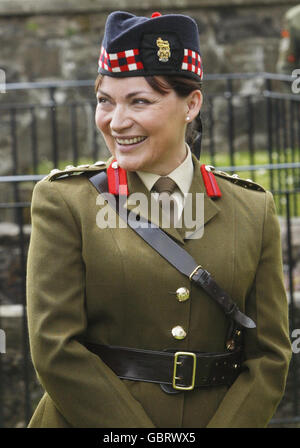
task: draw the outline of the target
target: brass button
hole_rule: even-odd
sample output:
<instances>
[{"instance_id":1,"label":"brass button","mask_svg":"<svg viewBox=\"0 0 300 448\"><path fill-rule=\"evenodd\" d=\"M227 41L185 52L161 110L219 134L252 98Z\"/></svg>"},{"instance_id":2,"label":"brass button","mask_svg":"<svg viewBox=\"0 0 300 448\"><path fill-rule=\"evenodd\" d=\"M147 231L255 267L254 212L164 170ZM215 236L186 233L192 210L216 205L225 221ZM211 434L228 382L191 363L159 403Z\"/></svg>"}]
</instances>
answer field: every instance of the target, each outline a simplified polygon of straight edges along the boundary
<instances>
[{"instance_id":1,"label":"brass button","mask_svg":"<svg viewBox=\"0 0 300 448\"><path fill-rule=\"evenodd\" d=\"M205 170L209 172L215 169L215 167L211 165L205 165Z\"/></svg>"},{"instance_id":2,"label":"brass button","mask_svg":"<svg viewBox=\"0 0 300 448\"><path fill-rule=\"evenodd\" d=\"M226 346L227 350L230 350L231 351L235 349L235 344L234 340L229 340L228 342L227 340Z\"/></svg>"},{"instance_id":3,"label":"brass button","mask_svg":"<svg viewBox=\"0 0 300 448\"><path fill-rule=\"evenodd\" d=\"M189 299L190 292L189 291L186 287L181 287L176 290L176 295L179 302L181 302L185 301Z\"/></svg>"},{"instance_id":4,"label":"brass button","mask_svg":"<svg viewBox=\"0 0 300 448\"><path fill-rule=\"evenodd\" d=\"M186 333L184 329L180 326L177 326L172 329L172 334L174 338L180 340L185 338L186 337Z\"/></svg>"}]
</instances>

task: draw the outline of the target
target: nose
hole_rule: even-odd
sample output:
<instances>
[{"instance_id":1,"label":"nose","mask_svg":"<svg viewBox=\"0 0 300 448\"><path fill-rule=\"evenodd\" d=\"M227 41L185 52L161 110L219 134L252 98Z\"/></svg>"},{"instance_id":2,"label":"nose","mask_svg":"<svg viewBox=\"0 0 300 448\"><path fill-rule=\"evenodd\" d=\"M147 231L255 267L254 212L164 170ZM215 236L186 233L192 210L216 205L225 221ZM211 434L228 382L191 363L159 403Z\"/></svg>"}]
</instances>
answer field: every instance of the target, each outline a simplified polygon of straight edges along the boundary
<instances>
[{"instance_id":1,"label":"nose","mask_svg":"<svg viewBox=\"0 0 300 448\"><path fill-rule=\"evenodd\" d=\"M112 131L118 132L127 128L131 127L132 123L132 119L129 117L128 112L126 107L121 105L117 105L114 109L112 113L112 117L110 123L110 127Z\"/></svg>"}]
</instances>

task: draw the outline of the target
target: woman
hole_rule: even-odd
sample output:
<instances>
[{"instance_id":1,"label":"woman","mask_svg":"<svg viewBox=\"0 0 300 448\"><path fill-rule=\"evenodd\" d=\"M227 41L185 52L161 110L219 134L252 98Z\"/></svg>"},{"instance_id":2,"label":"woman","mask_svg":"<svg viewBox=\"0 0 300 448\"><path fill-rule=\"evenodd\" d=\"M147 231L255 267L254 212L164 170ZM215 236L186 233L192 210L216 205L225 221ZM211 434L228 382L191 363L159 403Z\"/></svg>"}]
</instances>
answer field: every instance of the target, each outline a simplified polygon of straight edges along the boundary
<instances>
[{"instance_id":1,"label":"woman","mask_svg":"<svg viewBox=\"0 0 300 448\"><path fill-rule=\"evenodd\" d=\"M99 63L99 76L96 82L97 101L96 122L112 155L106 163L56 170L35 186L32 204L32 233L28 257L28 322L33 363L45 392L28 427L262 427L268 424L283 394L291 352L288 334L287 305L282 276L280 236L272 195L256 184L226 175L201 165L185 142L186 125L198 118L202 100L201 87L202 71L197 25L187 16L154 14L150 19L123 12L115 12L108 17ZM155 234L159 242L154 250L124 220L124 210L135 213L136 221L146 219L159 226L152 233L145 230L144 237ZM151 207L163 195L155 183L161 179L174 189L168 192L174 204L157 216ZM193 221L193 229L187 224L190 210L194 213L199 199L203 198L204 216ZM197 266L184 275L174 263L186 265L192 260ZM173 220L163 227L162 218L169 210ZM133 198L137 193L145 199L143 209ZM114 211L113 206L126 197L127 201ZM105 206L103 196L116 199ZM191 210L186 206L191 197ZM172 237L165 243L164 235Z\"/></svg>"}]
</instances>

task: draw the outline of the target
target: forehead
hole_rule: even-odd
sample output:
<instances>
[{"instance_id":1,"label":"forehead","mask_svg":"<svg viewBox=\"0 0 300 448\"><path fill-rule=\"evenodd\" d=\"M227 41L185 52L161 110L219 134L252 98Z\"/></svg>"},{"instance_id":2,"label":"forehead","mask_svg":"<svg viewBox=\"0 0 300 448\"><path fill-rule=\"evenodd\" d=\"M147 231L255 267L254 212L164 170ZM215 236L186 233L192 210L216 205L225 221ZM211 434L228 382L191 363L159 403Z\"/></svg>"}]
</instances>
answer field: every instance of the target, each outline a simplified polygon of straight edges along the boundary
<instances>
[{"instance_id":1,"label":"forehead","mask_svg":"<svg viewBox=\"0 0 300 448\"><path fill-rule=\"evenodd\" d=\"M140 90L152 92L154 91L150 85L147 82L144 77L140 76L132 77L117 78L117 77L104 76L99 89L112 92L117 93L117 92L126 94L133 90Z\"/></svg>"}]
</instances>

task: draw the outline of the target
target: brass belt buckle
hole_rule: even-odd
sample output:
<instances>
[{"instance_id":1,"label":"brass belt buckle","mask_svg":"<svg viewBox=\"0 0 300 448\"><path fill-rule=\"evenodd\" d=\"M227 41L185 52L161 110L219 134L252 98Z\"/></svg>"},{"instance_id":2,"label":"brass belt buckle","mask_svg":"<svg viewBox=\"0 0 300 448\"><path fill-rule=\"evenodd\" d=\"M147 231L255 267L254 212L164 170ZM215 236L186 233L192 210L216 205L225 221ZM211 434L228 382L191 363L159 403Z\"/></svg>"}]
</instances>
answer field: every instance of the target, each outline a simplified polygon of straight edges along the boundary
<instances>
[{"instance_id":1,"label":"brass belt buckle","mask_svg":"<svg viewBox=\"0 0 300 448\"><path fill-rule=\"evenodd\" d=\"M193 390L194 388L195 383L196 365L196 354L191 352L189 352L179 351L174 354L174 363L173 378L172 385L174 389L181 390ZM177 369L177 365L180 365L181 363L182 362L178 361L178 357L182 355L189 356L193 357L193 369L192 374L191 385L189 386L180 386L176 385L176 380L179 380L183 378L181 378L176 376Z\"/></svg>"}]
</instances>

